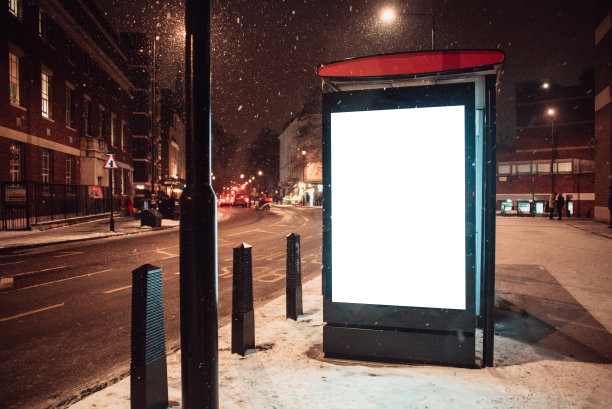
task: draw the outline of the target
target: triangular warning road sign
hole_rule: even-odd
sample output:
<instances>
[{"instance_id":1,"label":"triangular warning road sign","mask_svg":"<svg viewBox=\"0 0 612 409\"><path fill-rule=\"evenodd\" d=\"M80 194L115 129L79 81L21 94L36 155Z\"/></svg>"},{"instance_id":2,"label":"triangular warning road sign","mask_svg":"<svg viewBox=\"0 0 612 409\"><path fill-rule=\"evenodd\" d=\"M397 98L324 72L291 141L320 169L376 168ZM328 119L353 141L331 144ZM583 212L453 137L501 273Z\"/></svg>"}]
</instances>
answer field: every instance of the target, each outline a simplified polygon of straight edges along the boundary
<instances>
[{"instance_id":1,"label":"triangular warning road sign","mask_svg":"<svg viewBox=\"0 0 612 409\"><path fill-rule=\"evenodd\" d=\"M104 166L104 169L117 169L119 168L112 154L110 155L109 155L107 160Z\"/></svg>"}]
</instances>

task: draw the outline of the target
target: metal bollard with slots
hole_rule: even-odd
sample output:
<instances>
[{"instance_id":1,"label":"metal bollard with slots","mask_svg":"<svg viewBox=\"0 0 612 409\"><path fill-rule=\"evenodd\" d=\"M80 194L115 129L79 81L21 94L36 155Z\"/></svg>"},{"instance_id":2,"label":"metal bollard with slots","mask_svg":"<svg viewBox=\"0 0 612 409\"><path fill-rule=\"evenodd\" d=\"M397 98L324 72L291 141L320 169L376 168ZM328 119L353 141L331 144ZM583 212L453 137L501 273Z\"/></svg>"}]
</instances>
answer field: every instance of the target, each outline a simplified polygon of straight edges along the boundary
<instances>
[{"instance_id":1,"label":"metal bollard with slots","mask_svg":"<svg viewBox=\"0 0 612 409\"><path fill-rule=\"evenodd\" d=\"M293 233L287 236L287 249L286 272L286 317L297 321L298 316L303 314L302 290L301 279L301 265L300 242L300 236Z\"/></svg>"},{"instance_id":2,"label":"metal bollard with slots","mask_svg":"<svg viewBox=\"0 0 612 409\"><path fill-rule=\"evenodd\" d=\"M131 409L166 409L168 404L167 368L166 361L162 283L162 269L149 264L145 264L132 272L132 313L130 383L131 387Z\"/></svg>"},{"instance_id":3,"label":"metal bollard with slots","mask_svg":"<svg viewBox=\"0 0 612 409\"><path fill-rule=\"evenodd\" d=\"M233 279L232 302L232 331L231 352L244 356L247 350L255 348L255 332L254 319L253 296L252 261L252 246L244 243L233 249Z\"/></svg>"}]
</instances>

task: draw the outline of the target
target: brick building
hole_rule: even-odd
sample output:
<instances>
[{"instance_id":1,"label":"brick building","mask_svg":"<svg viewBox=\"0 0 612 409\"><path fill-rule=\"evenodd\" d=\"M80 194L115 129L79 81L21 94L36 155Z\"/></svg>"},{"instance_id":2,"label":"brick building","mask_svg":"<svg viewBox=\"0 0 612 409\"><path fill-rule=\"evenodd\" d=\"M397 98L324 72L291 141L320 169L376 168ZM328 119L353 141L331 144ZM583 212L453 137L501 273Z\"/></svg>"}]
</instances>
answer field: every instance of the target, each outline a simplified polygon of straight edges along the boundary
<instances>
[{"instance_id":1,"label":"brick building","mask_svg":"<svg viewBox=\"0 0 612 409\"><path fill-rule=\"evenodd\" d=\"M612 78L612 21L611 17L612 11L608 11L607 15L602 19L595 32L595 52L596 56L595 69L595 139L596 143L595 158L595 220L603 222L608 222L612 224L611 215L607 207L608 197L612 190L612 111L611 100Z\"/></svg>"},{"instance_id":2,"label":"brick building","mask_svg":"<svg viewBox=\"0 0 612 409\"><path fill-rule=\"evenodd\" d=\"M593 113L594 93L594 75L592 70L586 70L582 76L578 85L566 86L546 81L524 82L516 85L516 108L517 116L515 145L511 147L497 147L497 193L498 209L517 211L526 214L533 212L543 214L546 210L546 203L550 201L553 193L562 193L566 200L564 214L582 217L593 217L594 211L595 188L594 183L594 117Z\"/></svg>"},{"instance_id":3,"label":"brick building","mask_svg":"<svg viewBox=\"0 0 612 409\"><path fill-rule=\"evenodd\" d=\"M115 199L133 195L132 141L129 127L131 99L135 88L127 76L127 58L121 48L119 37L103 18L91 0L9 0L6 15L8 36L0 43L8 62L0 66L0 73L6 80L0 83L0 182L36 183L51 186L42 190L47 195L53 185L82 185L104 187L109 185L109 171L102 169L108 153L113 153L120 168L115 171ZM103 190L89 188L89 195L98 194Z\"/></svg>"},{"instance_id":4,"label":"brick building","mask_svg":"<svg viewBox=\"0 0 612 409\"><path fill-rule=\"evenodd\" d=\"M159 129L161 149L161 173L163 182L163 189L166 194L171 196L173 192L176 196L181 194L186 182L185 141L185 127L181 113L181 101L172 90L166 88L161 90L160 115Z\"/></svg>"}]
</instances>

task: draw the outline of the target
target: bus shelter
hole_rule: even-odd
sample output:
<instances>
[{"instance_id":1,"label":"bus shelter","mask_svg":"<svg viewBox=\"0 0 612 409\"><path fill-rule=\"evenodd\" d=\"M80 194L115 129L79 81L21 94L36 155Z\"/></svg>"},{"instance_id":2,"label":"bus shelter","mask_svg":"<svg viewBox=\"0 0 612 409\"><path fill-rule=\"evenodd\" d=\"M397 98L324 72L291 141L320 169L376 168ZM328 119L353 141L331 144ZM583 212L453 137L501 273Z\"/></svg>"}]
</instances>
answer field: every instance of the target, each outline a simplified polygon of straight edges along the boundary
<instances>
[{"instance_id":1,"label":"bus shelter","mask_svg":"<svg viewBox=\"0 0 612 409\"><path fill-rule=\"evenodd\" d=\"M362 360L426 363L471 367L493 365L495 252L495 103L497 78L504 60L504 52L497 50L449 50L380 55L357 58L321 65L317 71L323 82L323 281L324 309L323 350L326 356Z\"/></svg>"}]
</instances>

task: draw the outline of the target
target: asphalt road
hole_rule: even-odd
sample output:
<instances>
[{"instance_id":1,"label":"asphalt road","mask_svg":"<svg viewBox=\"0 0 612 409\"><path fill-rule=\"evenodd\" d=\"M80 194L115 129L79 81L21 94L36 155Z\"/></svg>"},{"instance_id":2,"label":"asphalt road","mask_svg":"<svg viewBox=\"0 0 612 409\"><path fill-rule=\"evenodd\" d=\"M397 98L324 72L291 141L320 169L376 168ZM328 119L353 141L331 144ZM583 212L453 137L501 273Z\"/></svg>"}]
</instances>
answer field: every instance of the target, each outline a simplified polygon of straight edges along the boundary
<instances>
[{"instance_id":1,"label":"asphalt road","mask_svg":"<svg viewBox=\"0 0 612 409\"><path fill-rule=\"evenodd\" d=\"M163 268L163 284L167 351L179 346L179 228L171 230L33 249L8 256L0 256L0 276L13 275L15 282L13 289L0 293L0 405L4 408L22 408L55 407L92 390L96 390L125 376L130 369L131 272L146 262ZM219 226L218 234L219 288L219 326L228 323L231 317L232 249L243 242L252 245L255 308L285 292L286 236L292 232L301 235L301 246L303 282L321 273L321 210L313 208L276 208L269 212L256 212L252 209L223 209L231 214Z\"/></svg>"}]
</instances>

